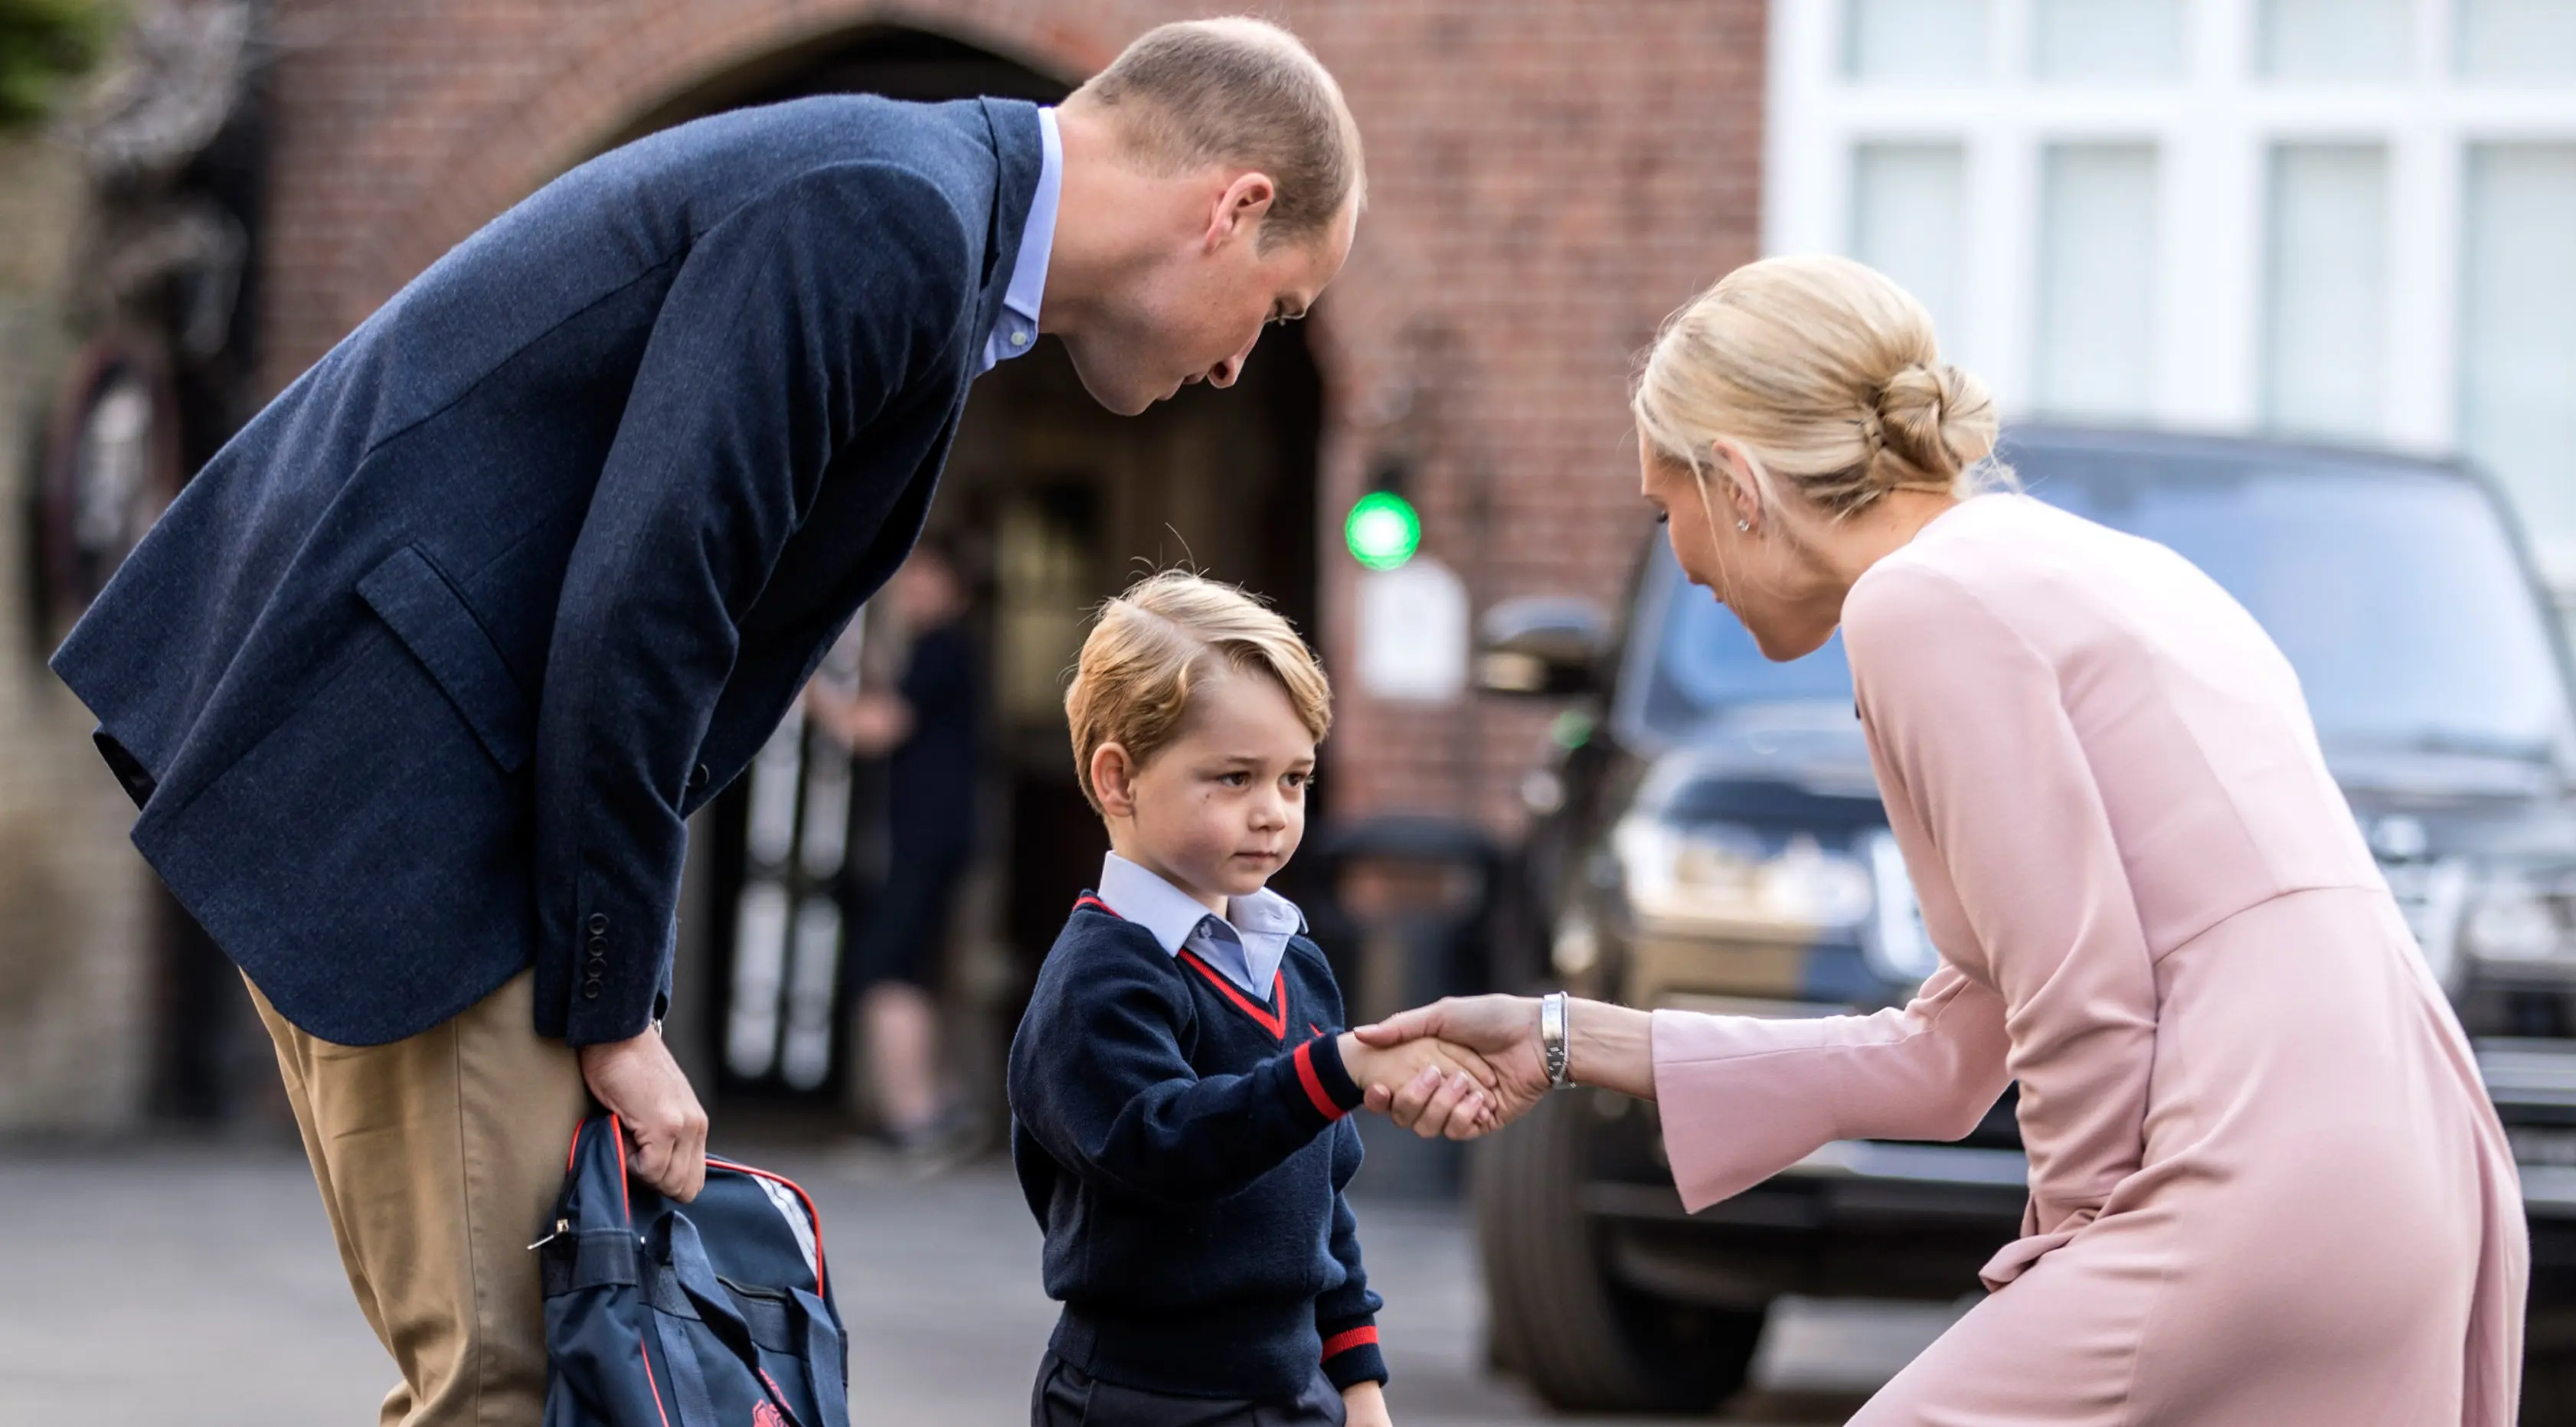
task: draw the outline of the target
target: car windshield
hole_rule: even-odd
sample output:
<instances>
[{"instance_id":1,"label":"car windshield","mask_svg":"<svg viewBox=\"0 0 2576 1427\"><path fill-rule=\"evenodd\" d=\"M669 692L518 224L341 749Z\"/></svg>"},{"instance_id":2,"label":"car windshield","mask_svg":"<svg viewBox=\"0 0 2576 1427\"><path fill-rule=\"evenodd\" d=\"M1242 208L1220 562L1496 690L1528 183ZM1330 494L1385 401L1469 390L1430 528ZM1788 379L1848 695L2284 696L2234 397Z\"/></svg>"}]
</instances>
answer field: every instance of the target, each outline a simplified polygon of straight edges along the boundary
<instances>
[{"instance_id":1,"label":"car windshield","mask_svg":"<svg viewBox=\"0 0 2576 1427\"><path fill-rule=\"evenodd\" d=\"M2566 695L2544 620L2497 514L2477 486L2433 471L2289 457L2228 457L2041 448L2007 451L2028 492L2073 512L2168 545L2210 574L2256 616L2296 667L2322 737L2329 747L2445 751L2545 758L2567 725ZM1637 711L1650 731L1683 738L1711 720L1778 705L1850 706L1850 677L1839 636L1813 655L1781 665L1765 660L1730 611L1680 579L1667 545L1658 540L1641 613L1660 629L1652 671Z\"/></svg>"}]
</instances>

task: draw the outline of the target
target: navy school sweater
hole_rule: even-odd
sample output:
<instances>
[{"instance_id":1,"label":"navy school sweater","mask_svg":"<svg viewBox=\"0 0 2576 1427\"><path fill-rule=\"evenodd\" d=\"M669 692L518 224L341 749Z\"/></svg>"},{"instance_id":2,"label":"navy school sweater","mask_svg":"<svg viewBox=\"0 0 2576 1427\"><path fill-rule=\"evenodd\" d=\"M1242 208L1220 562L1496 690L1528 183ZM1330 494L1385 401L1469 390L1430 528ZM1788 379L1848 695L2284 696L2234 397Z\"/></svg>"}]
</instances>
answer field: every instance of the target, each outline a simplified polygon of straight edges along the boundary
<instances>
[{"instance_id":1,"label":"navy school sweater","mask_svg":"<svg viewBox=\"0 0 2576 1427\"><path fill-rule=\"evenodd\" d=\"M1337 1389L1387 1377L1373 1318L1382 1300L1369 1290L1345 1189L1361 1160L1360 1138L1343 1116L1363 1099L1338 1057L1342 999L1321 951L1303 936L1292 940L1266 1005L1186 950L1177 956L1086 893L1046 958L1012 1046L1008 1074L1014 1164L1030 1207L1045 1231L1044 1287L1066 1305L1050 1347L1092 1376L1151 1391L1267 1402L1291 1401L1321 1366Z\"/></svg>"}]
</instances>

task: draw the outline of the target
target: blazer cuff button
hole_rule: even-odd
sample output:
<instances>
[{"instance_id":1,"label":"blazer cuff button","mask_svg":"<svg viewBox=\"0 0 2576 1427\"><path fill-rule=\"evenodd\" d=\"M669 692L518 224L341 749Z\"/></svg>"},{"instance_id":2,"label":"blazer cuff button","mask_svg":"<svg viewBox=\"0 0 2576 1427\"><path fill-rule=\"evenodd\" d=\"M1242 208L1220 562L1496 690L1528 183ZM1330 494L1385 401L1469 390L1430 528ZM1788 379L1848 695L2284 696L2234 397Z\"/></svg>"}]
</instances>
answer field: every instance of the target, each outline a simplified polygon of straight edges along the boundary
<instances>
[{"instance_id":1,"label":"blazer cuff button","mask_svg":"<svg viewBox=\"0 0 2576 1427\"><path fill-rule=\"evenodd\" d=\"M608 927L608 920L604 913L595 912L588 918L587 928L594 936L604 934Z\"/></svg>"}]
</instances>

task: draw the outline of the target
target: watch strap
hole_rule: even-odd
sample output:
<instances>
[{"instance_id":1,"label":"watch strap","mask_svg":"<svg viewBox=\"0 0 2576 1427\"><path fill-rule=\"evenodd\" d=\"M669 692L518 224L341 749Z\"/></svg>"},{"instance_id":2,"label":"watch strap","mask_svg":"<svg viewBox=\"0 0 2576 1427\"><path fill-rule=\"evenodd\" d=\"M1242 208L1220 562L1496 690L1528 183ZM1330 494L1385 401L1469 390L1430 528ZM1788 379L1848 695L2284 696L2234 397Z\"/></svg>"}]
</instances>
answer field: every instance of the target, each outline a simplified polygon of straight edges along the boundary
<instances>
[{"instance_id":1,"label":"watch strap","mask_svg":"<svg viewBox=\"0 0 2576 1427\"><path fill-rule=\"evenodd\" d=\"M1545 1067L1552 1089L1571 1089L1568 1025L1568 998L1564 992L1548 993L1540 999L1540 1037Z\"/></svg>"}]
</instances>

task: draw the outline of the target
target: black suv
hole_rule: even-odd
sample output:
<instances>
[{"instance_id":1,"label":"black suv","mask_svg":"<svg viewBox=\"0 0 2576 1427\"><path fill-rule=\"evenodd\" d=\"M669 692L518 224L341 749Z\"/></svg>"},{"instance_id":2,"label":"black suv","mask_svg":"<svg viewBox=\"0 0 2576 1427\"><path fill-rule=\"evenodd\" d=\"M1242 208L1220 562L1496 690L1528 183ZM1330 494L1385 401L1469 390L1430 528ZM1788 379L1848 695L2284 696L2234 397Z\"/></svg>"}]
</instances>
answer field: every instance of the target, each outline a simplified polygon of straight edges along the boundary
<instances>
[{"instance_id":1,"label":"black suv","mask_svg":"<svg viewBox=\"0 0 2576 1427\"><path fill-rule=\"evenodd\" d=\"M2562 637L2501 501L2461 468L2367 452L2126 432L2016 428L2002 453L2032 496L2178 549L2255 613L2297 668L2333 768L2436 974L2453 999L2518 1151L2534 1241L2532 1362L2555 1365L2550 1315L2576 1299L2576 884L2576 727ZM1523 789L1536 819L1523 853L1529 978L1628 1004L1776 1016L1823 1015L1902 1004L1935 963L1872 781L1840 641L1788 665L1767 663L1728 611L1685 582L1660 539L1640 562L1622 632L1575 600L1531 599L1499 604L1486 619L1479 681L1490 692L1574 698L1557 721L1557 755ZM1759 1187L1694 1215L1683 1213L1665 1166L1654 1105L1591 1091L1555 1096L1478 1153L1473 1180L1495 1358L1560 1408L1700 1409L1742 1384L1771 1301L1783 1294L1948 1300L1977 1289L1976 1268L2018 1230L2026 1181L2010 1094L1960 1143L1835 1142ZM2557 1383L2532 1371L2528 1423L2552 1413Z\"/></svg>"}]
</instances>

